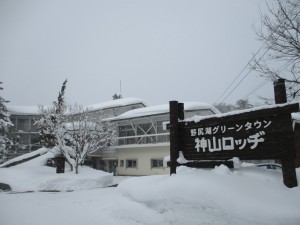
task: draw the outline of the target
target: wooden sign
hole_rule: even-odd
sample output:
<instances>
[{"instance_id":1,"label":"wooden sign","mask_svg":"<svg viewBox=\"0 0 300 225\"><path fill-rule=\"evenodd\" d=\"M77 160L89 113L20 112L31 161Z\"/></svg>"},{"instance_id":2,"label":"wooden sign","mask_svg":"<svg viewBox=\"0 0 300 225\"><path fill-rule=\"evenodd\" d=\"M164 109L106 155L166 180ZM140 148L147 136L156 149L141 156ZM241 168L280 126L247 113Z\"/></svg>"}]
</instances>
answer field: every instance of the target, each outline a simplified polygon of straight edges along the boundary
<instances>
[{"instance_id":1,"label":"wooden sign","mask_svg":"<svg viewBox=\"0 0 300 225\"><path fill-rule=\"evenodd\" d=\"M171 163L171 174L176 172L177 160L179 155L179 151L182 151L184 158L190 161L190 164L197 164L197 161L204 160L210 160L216 162L220 162L232 159L235 157L245 160L281 159L283 168L283 175L286 171L290 171L294 164L295 155L294 134L291 113L299 111L299 104L277 105L263 109L253 109L250 111L243 111L239 113L230 113L204 117L198 121L178 121L183 119L183 106L178 107L179 102L173 101L170 104L170 131ZM297 186L295 168L292 168L295 174L287 173L284 181L287 186Z\"/></svg>"}]
</instances>

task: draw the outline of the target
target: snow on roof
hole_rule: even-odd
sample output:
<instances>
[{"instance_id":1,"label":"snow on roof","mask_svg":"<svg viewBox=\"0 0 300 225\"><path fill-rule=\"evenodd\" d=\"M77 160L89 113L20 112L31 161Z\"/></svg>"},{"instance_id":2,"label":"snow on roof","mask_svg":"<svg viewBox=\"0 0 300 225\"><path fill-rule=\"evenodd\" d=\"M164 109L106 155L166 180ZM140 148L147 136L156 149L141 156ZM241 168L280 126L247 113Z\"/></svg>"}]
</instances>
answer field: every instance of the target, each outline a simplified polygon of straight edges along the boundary
<instances>
[{"instance_id":1,"label":"snow on roof","mask_svg":"<svg viewBox=\"0 0 300 225\"><path fill-rule=\"evenodd\" d=\"M105 102L91 105L87 106L89 109L94 110L105 109L109 108L125 106L129 105L138 104L142 104L146 106L148 105L142 100L138 98L121 98L123 99L118 99Z\"/></svg>"},{"instance_id":2,"label":"snow on roof","mask_svg":"<svg viewBox=\"0 0 300 225\"><path fill-rule=\"evenodd\" d=\"M164 114L169 113L169 104L162 104L164 105L150 106L136 109L128 111L116 117L106 119L111 121L128 119L132 118L148 116L153 115ZM187 111L198 110L205 109L209 109L213 111L214 113L218 113L218 110L211 105L206 103L198 102L185 102L184 105L184 110Z\"/></svg>"},{"instance_id":3,"label":"snow on roof","mask_svg":"<svg viewBox=\"0 0 300 225\"><path fill-rule=\"evenodd\" d=\"M25 115L39 115L40 113L39 107L37 106L6 106L7 109L10 114Z\"/></svg>"},{"instance_id":4,"label":"snow on roof","mask_svg":"<svg viewBox=\"0 0 300 225\"><path fill-rule=\"evenodd\" d=\"M202 120L209 118L219 118L227 116L236 115L243 113L250 112L258 110L276 108L285 107L285 106L294 104L296 103L285 103L283 104L279 104L262 106L250 108L249 109L230 111L232 112L223 113L215 115L201 116L196 115L190 118L185 119L184 121L189 122L193 122L197 123L201 121ZM298 113L292 113L293 117L294 120L298 120L295 118L295 114L300 114ZM299 104L299 109L300 107L300 102ZM300 116L297 118L300 119Z\"/></svg>"},{"instance_id":5,"label":"snow on roof","mask_svg":"<svg viewBox=\"0 0 300 225\"><path fill-rule=\"evenodd\" d=\"M113 100L101 103L91 105L87 106L91 111L95 110L104 109L108 108L119 107L136 104L142 104L145 106L147 106L147 104L142 100L138 98L125 98L121 99ZM25 115L39 115L40 113L39 107L37 106L7 106L7 110L12 114Z\"/></svg>"}]
</instances>

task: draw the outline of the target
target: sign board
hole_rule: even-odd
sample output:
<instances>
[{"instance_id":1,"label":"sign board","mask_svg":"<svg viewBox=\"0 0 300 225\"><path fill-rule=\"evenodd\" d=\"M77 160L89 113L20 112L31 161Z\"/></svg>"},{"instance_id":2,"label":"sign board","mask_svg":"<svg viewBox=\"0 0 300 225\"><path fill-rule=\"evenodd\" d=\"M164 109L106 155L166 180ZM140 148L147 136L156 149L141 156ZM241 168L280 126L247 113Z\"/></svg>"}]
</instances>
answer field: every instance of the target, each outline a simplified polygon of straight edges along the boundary
<instances>
[{"instance_id":1,"label":"sign board","mask_svg":"<svg viewBox=\"0 0 300 225\"><path fill-rule=\"evenodd\" d=\"M206 160L224 161L237 157L243 160L279 159L292 167L295 157L294 134L291 113L299 111L299 104L293 104L277 105L262 109L254 109L233 114L231 113L216 115L208 117L204 117L198 121L180 121L178 116L184 114L177 111L182 107L176 107L177 102L170 102L170 136L171 158L171 173L174 173L174 164L178 165L174 158L178 158L178 151L182 152L185 159L195 162L195 161ZM173 155L173 169L172 166L172 154Z\"/></svg>"}]
</instances>

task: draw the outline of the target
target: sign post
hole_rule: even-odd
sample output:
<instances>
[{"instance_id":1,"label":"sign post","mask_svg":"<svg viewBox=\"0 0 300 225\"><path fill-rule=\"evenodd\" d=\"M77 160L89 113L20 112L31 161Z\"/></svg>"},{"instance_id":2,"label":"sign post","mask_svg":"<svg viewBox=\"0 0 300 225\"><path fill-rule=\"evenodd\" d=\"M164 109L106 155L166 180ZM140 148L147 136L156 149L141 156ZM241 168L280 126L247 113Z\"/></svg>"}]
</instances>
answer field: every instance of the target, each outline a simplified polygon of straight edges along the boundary
<instances>
[{"instance_id":1,"label":"sign post","mask_svg":"<svg viewBox=\"0 0 300 225\"><path fill-rule=\"evenodd\" d=\"M280 159L282 167L282 171L284 180L284 184L287 186L291 186L292 187L297 186L296 172L292 169L290 168L295 168L295 159L293 158L287 158L283 159ZM287 101L286 88L284 79L278 79L278 80L274 82L274 91L275 103L278 104L286 103Z\"/></svg>"},{"instance_id":2,"label":"sign post","mask_svg":"<svg viewBox=\"0 0 300 225\"><path fill-rule=\"evenodd\" d=\"M171 101L169 102L170 112L170 164L171 162L170 169L170 173L171 175L176 173L177 161L177 160L179 156L179 131L178 127L179 119L179 115L180 113L182 117L183 113L184 112L181 112L179 113L179 108L183 111L183 103L180 107L177 101Z\"/></svg>"}]
</instances>

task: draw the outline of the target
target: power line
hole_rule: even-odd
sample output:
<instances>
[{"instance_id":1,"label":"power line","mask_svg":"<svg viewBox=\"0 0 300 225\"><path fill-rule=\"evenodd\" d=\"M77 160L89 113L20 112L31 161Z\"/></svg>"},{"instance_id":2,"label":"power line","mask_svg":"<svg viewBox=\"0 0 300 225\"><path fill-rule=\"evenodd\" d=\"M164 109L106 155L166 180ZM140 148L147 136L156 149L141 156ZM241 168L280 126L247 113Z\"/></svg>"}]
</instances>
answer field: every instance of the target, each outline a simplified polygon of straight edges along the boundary
<instances>
[{"instance_id":1,"label":"power line","mask_svg":"<svg viewBox=\"0 0 300 225\"><path fill-rule=\"evenodd\" d=\"M262 81L262 82L246 95L242 98L245 99L246 99L251 95L261 88L269 82L270 81L266 79Z\"/></svg>"},{"instance_id":2,"label":"power line","mask_svg":"<svg viewBox=\"0 0 300 225\"><path fill-rule=\"evenodd\" d=\"M229 89L238 78L239 77L240 77L243 71L247 68L250 63L256 56L259 52L264 46L263 44L251 59L250 59L246 65L238 75L231 83L222 94L217 101L218 102L222 97ZM223 100L218 103L220 103L224 102L230 95L239 85L248 75L254 68L252 66L251 68L248 72L242 79L232 90ZM270 47L268 47L266 51L264 53L258 60L257 62L259 62L270 49ZM275 31L273 31L269 37L268 39L270 39L273 35ZM276 40L277 41L279 37L277 37ZM286 65L285 69L287 67Z\"/></svg>"},{"instance_id":3,"label":"power line","mask_svg":"<svg viewBox=\"0 0 300 225\"><path fill-rule=\"evenodd\" d=\"M259 84L251 91L246 95L242 98L246 99L247 98L261 88L267 84L270 81L266 79L264 80ZM278 72L279 74L288 67L291 63L292 62L288 62L282 65L281 66L278 70Z\"/></svg>"},{"instance_id":4,"label":"power line","mask_svg":"<svg viewBox=\"0 0 300 225\"><path fill-rule=\"evenodd\" d=\"M263 44L254 55L248 62L245 66L239 73L235 78L229 85L225 90L220 96L216 102L218 102L229 89L234 83L241 75L243 72L248 66L249 64L250 66L250 62L253 60L263 47Z\"/></svg>"},{"instance_id":5,"label":"power line","mask_svg":"<svg viewBox=\"0 0 300 225\"><path fill-rule=\"evenodd\" d=\"M228 94L222 99L223 100L219 102L221 103L224 102L232 93L242 82L254 68L252 67L246 74L237 84L229 93L230 94ZM258 60L257 62L259 62L265 55L269 50L271 48L268 48L264 53ZM247 65L251 62L250 60ZM260 50L262 48L261 46ZM252 58L251 61L253 58L252 56Z\"/></svg>"}]
</instances>

